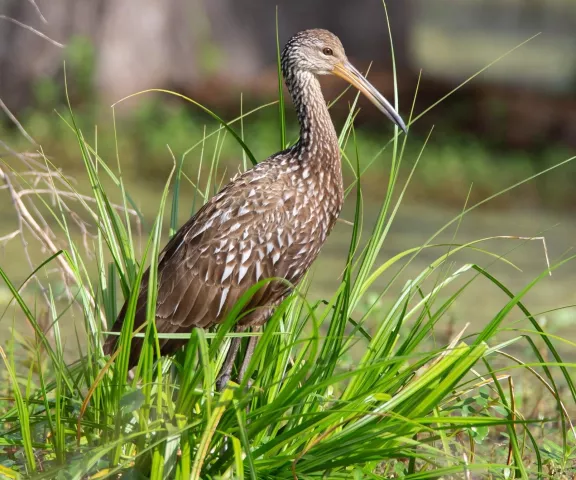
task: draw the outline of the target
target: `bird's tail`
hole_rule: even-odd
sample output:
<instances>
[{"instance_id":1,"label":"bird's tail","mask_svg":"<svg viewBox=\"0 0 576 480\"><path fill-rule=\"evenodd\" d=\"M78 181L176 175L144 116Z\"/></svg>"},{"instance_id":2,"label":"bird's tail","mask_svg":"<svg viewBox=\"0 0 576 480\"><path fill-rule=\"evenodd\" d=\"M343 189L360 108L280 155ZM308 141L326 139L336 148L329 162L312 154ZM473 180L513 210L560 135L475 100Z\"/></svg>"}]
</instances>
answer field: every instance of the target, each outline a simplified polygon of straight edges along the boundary
<instances>
[{"instance_id":1,"label":"bird's tail","mask_svg":"<svg viewBox=\"0 0 576 480\"><path fill-rule=\"evenodd\" d=\"M134 337L131 342L130 349L129 369L133 368L138 362L142 345L142 338ZM109 335L103 346L103 351L105 355L113 355L119 347L119 343L120 335ZM127 301L122 308L118 316L111 329L111 331L120 333L126 312ZM134 327L136 328L142 323L138 321L139 319L139 313L141 309L138 307L134 321Z\"/></svg>"}]
</instances>

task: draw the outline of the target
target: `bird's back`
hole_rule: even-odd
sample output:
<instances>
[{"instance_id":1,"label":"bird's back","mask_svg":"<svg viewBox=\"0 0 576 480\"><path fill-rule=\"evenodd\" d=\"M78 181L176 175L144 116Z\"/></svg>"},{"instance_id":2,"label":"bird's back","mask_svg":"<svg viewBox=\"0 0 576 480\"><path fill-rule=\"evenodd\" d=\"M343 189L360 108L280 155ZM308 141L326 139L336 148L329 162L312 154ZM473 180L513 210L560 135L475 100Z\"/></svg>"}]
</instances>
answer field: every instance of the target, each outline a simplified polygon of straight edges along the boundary
<instances>
[{"instance_id":1,"label":"bird's back","mask_svg":"<svg viewBox=\"0 0 576 480\"><path fill-rule=\"evenodd\" d=\"M190 332L193 327L210 327L224 321L230 310L251 286L264 279L281 278L287 281L270 281L257 291L244 309L238 324L247 326L260 325L266 321L274 307L280 303L291 290L289 284L297 284L316 257L333 225L342 205L342 183L340 170L329 172L315 168L295 157L291 149L270 158L236 178L226 186L179 229L160 254L158 269L158 293L156 317L156 326L159 333L177 333ZM148 276L146 271L140 291L134 325L135 329L145 322ZM130 366L136 365L143 340L135 337L132 341ZM185 342L161 339L162 354L170 354ZM118 336L110 336L105 345L105 353L111 354L116 346ZM121 331L125 313L125 304L113 327L112 331Z\"/></svg>"}]
</instances>

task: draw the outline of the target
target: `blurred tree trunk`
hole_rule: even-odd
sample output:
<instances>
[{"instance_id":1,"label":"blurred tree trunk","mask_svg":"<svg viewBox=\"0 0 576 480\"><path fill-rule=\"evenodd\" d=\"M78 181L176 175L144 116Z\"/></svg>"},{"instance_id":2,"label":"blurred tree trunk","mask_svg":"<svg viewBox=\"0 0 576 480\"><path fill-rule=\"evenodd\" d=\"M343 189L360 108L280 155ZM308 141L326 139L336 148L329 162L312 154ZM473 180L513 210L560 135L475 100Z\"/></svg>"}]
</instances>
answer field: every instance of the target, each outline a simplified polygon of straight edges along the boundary
<instances>
[{"instance_id":1,"label":"blurred tree trunk","mask_svg":"<svg viewBox=\"0 0 576 480\"><path fill-rule=\"evenodd\" d=\"M114 101L130 93L152 87L193 87L208 75L222 79L221 84L244 86L254 82L264 66L273 66L275 59L275 3L267 0L54 0L37 4L42 11L41 16L32 1L6 0L0 5L0 14L29 26L66 45L76 36L91 38L95 48L95 85L106 101ZM293 33L304 28L323 27L334 31L341 36L351 57L365 62L374 60L379 68L389 56L389 44L384 11L380 2L372 0L339 3L332 0L310 0L306 2L279 0L280 35L282 43ZM11 109L18 109L29 104L32 84L40 77L54 77L60 74L65 51L23 27L0 17L0 96ZM398 63L402 66L408 62L408 0L388 0Z\"/></svg>"},{"instance_id":2,"label":"blurred tree trunk","mask_svg":"<svg viewBox=\"0 0 576 480\"><path fill-rule=\"evenodd\" d=\"M177 78L188 78L191 82L197 78L198 72L194 67L196 60L195 50L188 47L194 43L193 29L186 28L187 8L201 8L200 1L185 2L178 0L113 0L108 2L97 36L96 79L98 90L104 94L107 100L113 101L131 93L148 88L166 87Z\"/></svg>"}]
</instances>

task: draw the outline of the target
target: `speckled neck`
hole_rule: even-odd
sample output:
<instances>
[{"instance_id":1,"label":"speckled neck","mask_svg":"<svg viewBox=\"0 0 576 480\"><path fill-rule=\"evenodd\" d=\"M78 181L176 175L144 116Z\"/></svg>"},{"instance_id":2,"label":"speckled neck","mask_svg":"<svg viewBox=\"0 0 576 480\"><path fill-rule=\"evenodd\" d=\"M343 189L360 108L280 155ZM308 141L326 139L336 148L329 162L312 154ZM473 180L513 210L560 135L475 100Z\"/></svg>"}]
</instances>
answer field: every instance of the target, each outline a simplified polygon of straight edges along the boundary
<instances>
[{"instance_id":1,"label":"speckled neck","mask_svg":"<svg viewBox=\"0 0 576 480\"><path fill-rule=\"evenodd\" d=\"M291 72L286 77L286 83L296 109L300 126L300 139L294 147L298 153L299 161L322 162L325 168L328 161L340 163L338 140L319 82L315 75L306 71Z\"/></svg>"}]
</instances>

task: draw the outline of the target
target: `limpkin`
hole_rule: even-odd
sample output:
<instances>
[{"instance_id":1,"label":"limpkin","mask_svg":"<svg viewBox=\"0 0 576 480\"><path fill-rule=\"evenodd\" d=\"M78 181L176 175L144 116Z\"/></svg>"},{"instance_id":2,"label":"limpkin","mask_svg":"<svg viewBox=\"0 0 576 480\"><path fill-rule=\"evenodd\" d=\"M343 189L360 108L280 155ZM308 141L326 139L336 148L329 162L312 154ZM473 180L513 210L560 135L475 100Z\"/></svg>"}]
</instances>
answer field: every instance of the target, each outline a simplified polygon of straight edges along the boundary
<instances>
[{"instance_id":1,"label":"limpkin","mask_svg":"<svg viewBox=\"0 0 576 480\"><path fill-rule=\"evenodd\" d=\"M181 227L161 252L158 265L158 294L156 312L156 326L159 333L189 333L194 327L207 328L221 323L240 297L258 281L269 278L281 278L289 282L275 281L268 282L250 299L236 326L237 331L264 325L273 311L291 292L289 284L296 285L308 270L333 227L343 204L343 187L338 139L317 76L334 74L342 78L360 90L387 116L406 133L406 126L389 102L349 63L340 40L330 32L319 28L296 33L287 43L281 55L282 72L297 113L300 129L300 139L292 147L275 154L234 179L209 201ZM218 388L222 388L229 380L240 345L240 338L233 338L218 381ZM143 324L146 314L147 282L145 277L141 285L134 324L135 328ZM257 336L252 336L238 374L241 381L256 344ZM161 339L161 353L167 356L183 345L183 341ZM136 366L142 344L142 338L134 338L131 345L130 367ZM116 348L118 336L110 336L105 343L104 352L110 355ZM112 331L121 331L126 304L112 327Z\"/></svg>"}]
</instances>

